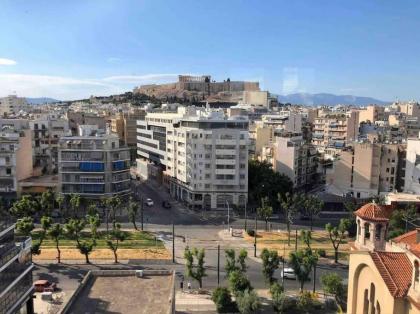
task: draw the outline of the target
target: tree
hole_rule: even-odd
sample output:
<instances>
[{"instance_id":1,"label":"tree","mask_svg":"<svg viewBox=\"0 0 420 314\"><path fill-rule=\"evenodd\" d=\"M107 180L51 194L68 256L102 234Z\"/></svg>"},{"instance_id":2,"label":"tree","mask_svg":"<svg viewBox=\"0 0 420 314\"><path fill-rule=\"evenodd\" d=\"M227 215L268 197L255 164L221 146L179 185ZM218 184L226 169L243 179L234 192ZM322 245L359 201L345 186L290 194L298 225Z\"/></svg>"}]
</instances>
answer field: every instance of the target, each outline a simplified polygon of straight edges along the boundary
<instances>
[{"instance_id":1,"label":"tree","mask_svg":"<svg viewBox=\"0 0 420 314\"><path fill-rule=\"evenodd\" d=\"M392 214L389 222L390 228L389 238L392 238L400 235L408 231L408 226L410 221L411 222L417 218L417 210L415 206L409 206L405 209L402 209L394 210Z\"/></svg>"},{"instance_id":2,"label":"tree","mask_svg":"<svg viewBox=\"0 0 420 314\"><path fill-rule=\"evenodd\" d=\"M258 216L259 216L265 220L265 229L267 232L268 228L268 219L272 216L273 212L273 208L270 206L269 205L268 200L269 202L268 197L266 197L261 199L261 205L258 209L257 207L257 212Z\"/></svg>"},{"instance_id":3,"label":"tree","mask_svg":"<svg viewBox=\"0 0 420 314\"><path fill-rule=\"evenodd\" d=\"M77 218L79 209L81 204L81 198L79 194L72 194L69 201L71 210L72 210L72 214L73 218Z\"/></svg>"},{"instance_id":4,"label":"tree","mask_svg":"<svg viewBox=\"0 0 420 314\"><path fill-rule=\"evenodd\" d=\"M277 194L279 193L283 195L287 192L291 192L293 187L291 180L286 176L274 171L269 163L265 161L261 162L257 160L250 160L248 168L249 205L257 207L263 197L269 197L269 202L272 206L276 207L278 204Z\"/></svg>"},{"instance_id":5,"label":"tree","mask_svg":"<svg viewBox=\"0 0 420 314\"><path fill-rule=\"evenodd\" d=\"M226 261L225 265L226 277L228 278L231 272L238 270L245 273L247 268L245 260L246 260L247 256L247 252L245 249L241 249L239 254L237 258L236 259L236 254L234 249L226 249L225 251Z\"/></svg>"},{"instance_id":6,"label":"tree","mask_svg":"<svg viewBox=\"0 0 420 314\"><path fill-rule=\"evenodd\" d=\"M61 225L59 224L55 224L53 225L52 225L48 232L49 236L53 238L56 246L57 252L57 259L58 263L61 263L61 251L59 247L59 240L63 233L63 229Z\"/></svg>"},{"instance_id":7,"label":"tree","mask_svg":"<svg viewBox=\"0 0 420 314\"><path fill-rule=\"evenodd\" d=\"M249 280L245 274L239 270L235 270L230 273L228 278L229 286L231 291L234 296L237 296L247 290L251 290L252 288L251 284Z\"/></svg>"},{"instance_id":8,"label":"tree","mask_svg":"<svg viewBox=\"0 0 420 314\"><path fill-rule=\"evenodd\" d=\"M346 288L343 282L343 279L339 274L335 273L327 273L321 277L321 281L323 286L324 291L330 294L334 295L335 299L336 300L338 304L343 304L346 300Z\"/></svg>"},{"instance_id":9,"label":"tree","mask_svg":"<svg viewBox=\"0 0 420 314\"><path fill-rule=\"evenodd\" d=\"M285 305L286 305L284 290L284 287L277 282L274 282L270 287L270 293L272 298L273 306L274 309L276 313L284 313L287 309Z\"/></svg>"},{"instance_id":10,"label":"tree","mask_svg":"<svg viewBox=\"0 0 420 314\"><path fill-rule=\"evenodd\" d=\"M300 205L302 201L302 199L301 195L297 194L292 194L288 192L282 197L280 193L278 196L279 201L284 212L284 213L288 235L288 246L290 246L290 240L291 226L293 225L294 219L295 216Z\"/></svg>"},{"instance_id":11,"label":"tree","mask_svg":"<svg viewBox=\"0 0 420 314\"><path fill-rule=\"evenodd\" d=\"M54 192L50 189L49 189L41 194L40 203L42 210L47 216L50 216L54 208L55 198Z\"/></svg>"},{"instance_id":12,"label":"tree","mask_svg":"<svg viewBox=\"0 0 420 314\"><path fill-rule=\"evenodd\" d=\"M350 220L348 219L343 219L345 218L341 219L339 225L333 227L330 223L326 224L325 228L328 233L335 252L335 263L338 263L338 248L345 236L345 233L348 229L350 225Z\"/></svg>"},{"instance_id":13,"label":"tree","mask_svg":"<svg viewBox=\"0 0 420 314\"><path fill-rule=\"evenodd\" d=\"M252 314L257 312L261 305L259 298L257 294L254 290L245 290L244 293L239 294L236 298L236 301L238 309L241 314Z\"/></svg>"},{"instance_id":14,"label":"tree","mask_svg":"<svg viewBox=\"0 0 420 314\"><path fill-rule=\"evenodd\" d=\"M88 264L90 263L89 259L89 255L92 251L95 243L95 241L91 239L89 240L81 240L81 233L83 229L84 229L86 225L86 221L82 219L74 219L74 218L69 220L69 221L65 226L65 231L68 236L73 239L76 240L77 246L81 254L85 255L86 263Z\"/></svg>"},{"instance_id":15,"label":"tree","mask_svg":"<svg viewBox=\"0 0 420 314\"><path fill-rule=\"evenodd\" d=\"M186 246L184 253L184 257L186 260L186 276L192 278L197 281L198 281L200 290L202 287L202 279L206 276L204 262L205 253L204 249L200 249L194 248L191 251L188 246L187 248ZM194 264L194 259L196 259L198 264Z\"/></svg>"},{"instance_id":16,"label":"tree","mask_svg":"<svg viewBox=\"0 0 420 314\"><path fill-rule=\"evenodd\" d=\"M41 217L41 226L42 230L41 230L39 242L33 244L31 249L33 254L39 255L41 252L40 248L41 248L43 242L47 234L49 228L51 227L52 223L52 218L48 216L45 216Z\"/></svg>"},{"instance_id":17,"label":"tree","mask_svg":"<svg viewBox=\"0 0 420 314\"><path fill-rule=\"evenodd\" d=\"M274 273L279 267L280 259L278 255L277 251L271 250L271 251L265 248L264 248L261 253L261 257L263 265L262 269L263 275L267 283L271 284L277 280L274 277Z\"/></svg>"},{"instance_id":18,"label":"tree","mask_svg":"<svg viewBox=\"0 0 420 314\"><path fill-rule=\"evenodd\" d=\"M37 205L34 203L36 203L30 195L25 195L21 197L21 199L14 202L10 210L12 214L13 215L18 218L27 217L33 216L35 214Z\"/></svg>"},{"instance_id":19,"label":"tree","mask_svg":"<svg viewBox=\"0 0 420 314\"><path fill-rule=\"evenodd\" d=\"M312 232L308 230L301 230L300 234L300 238L303 244L304 243L306 245L309 250L311 250Z\"/></svg>"},{"instance_id":20,"label":"tree","mask_svg":"<svg viewBox=\"0 0 420 314\"><path fill-rule=\"evenodd\" d=\"M309 280L309 276L312 270L318 259L317 255L312 254L311 250L306 249L304 250L299 250L295 252L290 252L289 258L291 266L292 267L297 278L300 283L300 290L303 291L305 281Z\"/></svg>"},{"instance_id":21,"label":"tree","mask_svg":"<svg viewBox=\"0 0 420 314\"><path fill-rule=\"evenodd\" d=\"M27 237L29 237L34 228L34 223L32 218L30 217L24 217L20 219L19 219L16 224L16 228L18 231L18 232Z\"/></svg>"},{"instance_id":22,"label":"tree","mask_svg":"<svg viewBox=\"0 0 420 314\"><path fill-rule=\"evenodd\" d=\"M88 214L86 217L87 224L90 226L91 231L91 235L94 241L98 238L98 234L97 230L99 227L101 222L100 219L99 214Z\"/></svg>"},{"instance_id":23,"label":"tree","mask_svg":"<svg viewBox=\"0 0 420 314\"><path fill-rule=\"evenodd\" d=\"M121 200L119 196L118 195L110 197L106 198L105 197L104 204L105 206L108 210L107 218L106 222L107 226L107 233L109 229L108 224L109 217L113 217L112 218L113 227L115 227L116 219L116 212L118 208L119 208L121 204Z\"/></svg>"},{"instance_id":24,"label":"tree","mask_svg":"<svg viewBox=\"0 0 420 314\"><path fill-rule=\"evenodd\" d=\"M134 199L130 197L128 205L128 215L129 219L132 223L135 230L138 230L136 223L136 219L139 208L139 207L138 203L133 200Z\"/></svg>"},{"instance_id":25,"label":"tree","mask_svg":"<svg viewBox=\"0 0 420 314\"><path fill-rule=\"evenodd\" d=\"M317 216L321 211L324 205L323 201L314 195L309 195L303 199L303 208L304 214L310 218L310 229L312 232L313 228L313 218Z\"/></svg>"},{"instance_id":26,"label":"tree","mask_svg":"<svg viewBox=\"0 0 420 314\"><path fill-rule=\"evenodd\" d=\"M114 255L114 262L118 264L118 260L117 251L119 247L120 242L122 242L127 239L127 234L123 231L121 230L121 226L120 224L116 224L115 226L108 237L107 242L108 247L111 249Z\"/></svg>"},{"instance_id":27,"label":"tree","mask_svg":"<svg viewBox=\"0 0 420 314\"><path fill-rule=\"evenodd\" d=\"M216 307L218 313L230 313L235 311L235 305L233 301L232 300L231 295L229 291L226 287L217 287L213 292L211 297L213 302L215 303Z\"/></svg>"},{"instance_id":28,"label":"tree","mask_svg":"<svg viewBox=\"0 0 420 314\"><path fill-rule=\"evenodd\" d=\"M63 195L59 194L56 198L56 200L55 200L58 205L60 214L62 214L62 206L64 202L64 198Z\"/></svg>"}]
</instances>

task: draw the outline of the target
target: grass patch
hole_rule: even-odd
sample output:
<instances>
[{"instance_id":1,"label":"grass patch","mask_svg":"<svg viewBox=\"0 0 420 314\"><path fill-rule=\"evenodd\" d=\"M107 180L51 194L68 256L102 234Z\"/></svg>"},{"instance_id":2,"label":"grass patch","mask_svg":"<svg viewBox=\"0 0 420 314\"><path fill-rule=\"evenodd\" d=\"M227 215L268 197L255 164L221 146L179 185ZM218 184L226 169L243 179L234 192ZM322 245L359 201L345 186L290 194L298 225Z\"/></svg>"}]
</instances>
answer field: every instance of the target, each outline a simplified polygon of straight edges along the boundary
<instances>
[{"instance_id":1,"label":"grass patch","mask_svg":"<svg viewBox=\"0 0 420 314\"><path fill-rule=\"evenodd\" d=\"M295 231L291 231L290 246L288 246L288 240L287 231L273 232L269 232L259 231L258 234L257 247L260 249L265 248L275 250L277 250L279 255L288 259L290 252L295 250L295 246L296 242L295 237ZM326 251L327 258L334 258L334 250L327 231L321 230L312 231L312 239L311 246L312 250L323 249ZM339 260L348 260L349 245L348 244L349 238L345 238L339 248ZM300 235L298 231L297 247L299 249L307 247L300 240ZM253 244L254 240L254 237L250 237L244 231L244 239Z\"/></svg>"},{"instance_id":2,"label":"grass patch","mask_svg":"<svg viewBox=\"0 0 420 314\"><path fill-rule=\"evenodd\" d=\"M163 242L158 239L151 233L143 231L122 231L127 234L127 239L119 244L119 248L124 249L143 249L160 248L164 248ZM98 238L96 241L97 245L96 245L95 249L108 248L106 241L107 234L106 231L99 231L98 234ZM75 248L76 246L76 241L68 238L64 234L60 238L59 244L60 248L70 247ZM44 240L41 248L55 248L55 242L51 237L47 236ZM32 238L34 242L38 242L41 235L41 231L33 231L32 234ZM81 235L81 240L88 240L92 238L89 231L83 231Z\"/></svg>"}]
</instances>

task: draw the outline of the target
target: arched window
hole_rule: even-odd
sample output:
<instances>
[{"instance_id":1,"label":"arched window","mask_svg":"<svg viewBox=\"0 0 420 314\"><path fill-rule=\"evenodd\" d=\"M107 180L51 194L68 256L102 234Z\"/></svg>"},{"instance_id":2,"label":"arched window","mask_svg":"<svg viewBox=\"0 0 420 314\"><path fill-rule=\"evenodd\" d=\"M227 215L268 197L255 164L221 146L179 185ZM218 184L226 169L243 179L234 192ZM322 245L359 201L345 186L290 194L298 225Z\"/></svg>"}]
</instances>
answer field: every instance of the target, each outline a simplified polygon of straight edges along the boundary
<instances>
[{"instance_id":1,"label":"arched window","mask_svg":"<svg viewBox=\"0 0 420 314\"><path fill-rule=\"evenodd\" d=\"M379 302L377 300L376 305L376 314L381 314L381 311Z\"/></svg>"},{"instance_id":2,"label":"arched window","mask_svg":"<svg viewBox=\"0 0 420 314\"><path fill-rule=\"evenodd\" d=\"M369 223L365 223L364 226L364 236L365 240L369 240L370 238L370 225Z\"/></svg>"},{"instance_id":3,"label":"arched window","mask_svg":"<svg viewBox=\"0 0 420 314\"><path fill-rule=\"evenodd\" d=\"M369 304L368 293L368 289L365 289L364 293L363 304L363 314L368 314L369 312Z\"/></svg>"},{"instance_id":4,"label":"arched window","mask_svg":"<svg viewBox=\"0 0 420 314\"><path fill-rule=\"evenodd\" d=\"M414 288L416 288L418 284L419 280L419 262L416 260L415 259L414 266Z\"/></svg>"},{"instance_id":5,"label":"arched window","mask_svg":"<svg viewBox=\"0 0 420 314\"><path fill-rule=\"evenodd\" d=\"M380 240L381 238L382 225L378 224L377 223L375 230L375 238L376 240Z\"/></svg>"}]
</instances>

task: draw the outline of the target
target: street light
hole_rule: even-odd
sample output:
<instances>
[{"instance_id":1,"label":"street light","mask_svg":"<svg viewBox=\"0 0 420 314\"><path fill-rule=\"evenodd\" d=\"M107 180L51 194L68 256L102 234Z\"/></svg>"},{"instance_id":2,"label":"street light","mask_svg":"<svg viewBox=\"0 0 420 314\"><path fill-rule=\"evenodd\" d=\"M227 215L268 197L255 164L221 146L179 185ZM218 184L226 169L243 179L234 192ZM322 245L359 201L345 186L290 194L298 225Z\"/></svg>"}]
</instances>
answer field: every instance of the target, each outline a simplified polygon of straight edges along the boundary
<instances>
[{"instance_id":1,"label":"street light","mask_svg":"<svg viewBox=\"0 0 420 314\"><path fill-rule=\"evenodd\" d=\"M227 208L227 216L228 214L227 219L228 230L230 233L230 209L228 200L226 200Z\"/></svg>"}]
</instances>

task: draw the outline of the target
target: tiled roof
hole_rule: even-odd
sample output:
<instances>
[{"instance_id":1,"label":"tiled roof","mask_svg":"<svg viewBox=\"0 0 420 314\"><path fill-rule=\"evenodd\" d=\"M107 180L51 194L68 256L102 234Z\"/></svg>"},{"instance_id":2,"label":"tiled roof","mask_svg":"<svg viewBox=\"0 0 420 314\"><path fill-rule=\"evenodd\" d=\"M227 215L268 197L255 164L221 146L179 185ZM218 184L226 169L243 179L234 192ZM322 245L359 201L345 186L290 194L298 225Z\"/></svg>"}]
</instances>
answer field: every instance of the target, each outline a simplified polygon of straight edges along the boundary
<instances>
[{"instance_id":1,"label":"tiled roof","mask_svg":"<svg viewBox=\"0 0 420 314\"><path fill-rule=\"evenodd\" d=\"M417 242L417 230L413 230L399 236L392 239L393 242L398 243L404 243L410 245L410 246L416 244Z\"/></svg>"},{"instance_id":2,"label":"tiled roof","mask_svg":"<svg viewBox=\"0 0 420 314\"><path fill-rule=\"evenodd\" d=\"M412 265L409 259L405 253L399 252L384 252L374 251L369 253L370 254L390 293L396 298L401 298L406 296L409 289L411 285L412 275Z\"/></svg>"},{"instance_id":3,"label":"tiled roof","mask_svg":"<svg viewBox=\"0 0 420 314\"><path fill-rule=\"evenodd\" d=\"M363 219L372 221L383 222L388 221L391 215L391 211L387 208L383 206L379 205L375 203L368 203L363 206L353 213L357 216Z\"/></svg>"}]
</instances>

